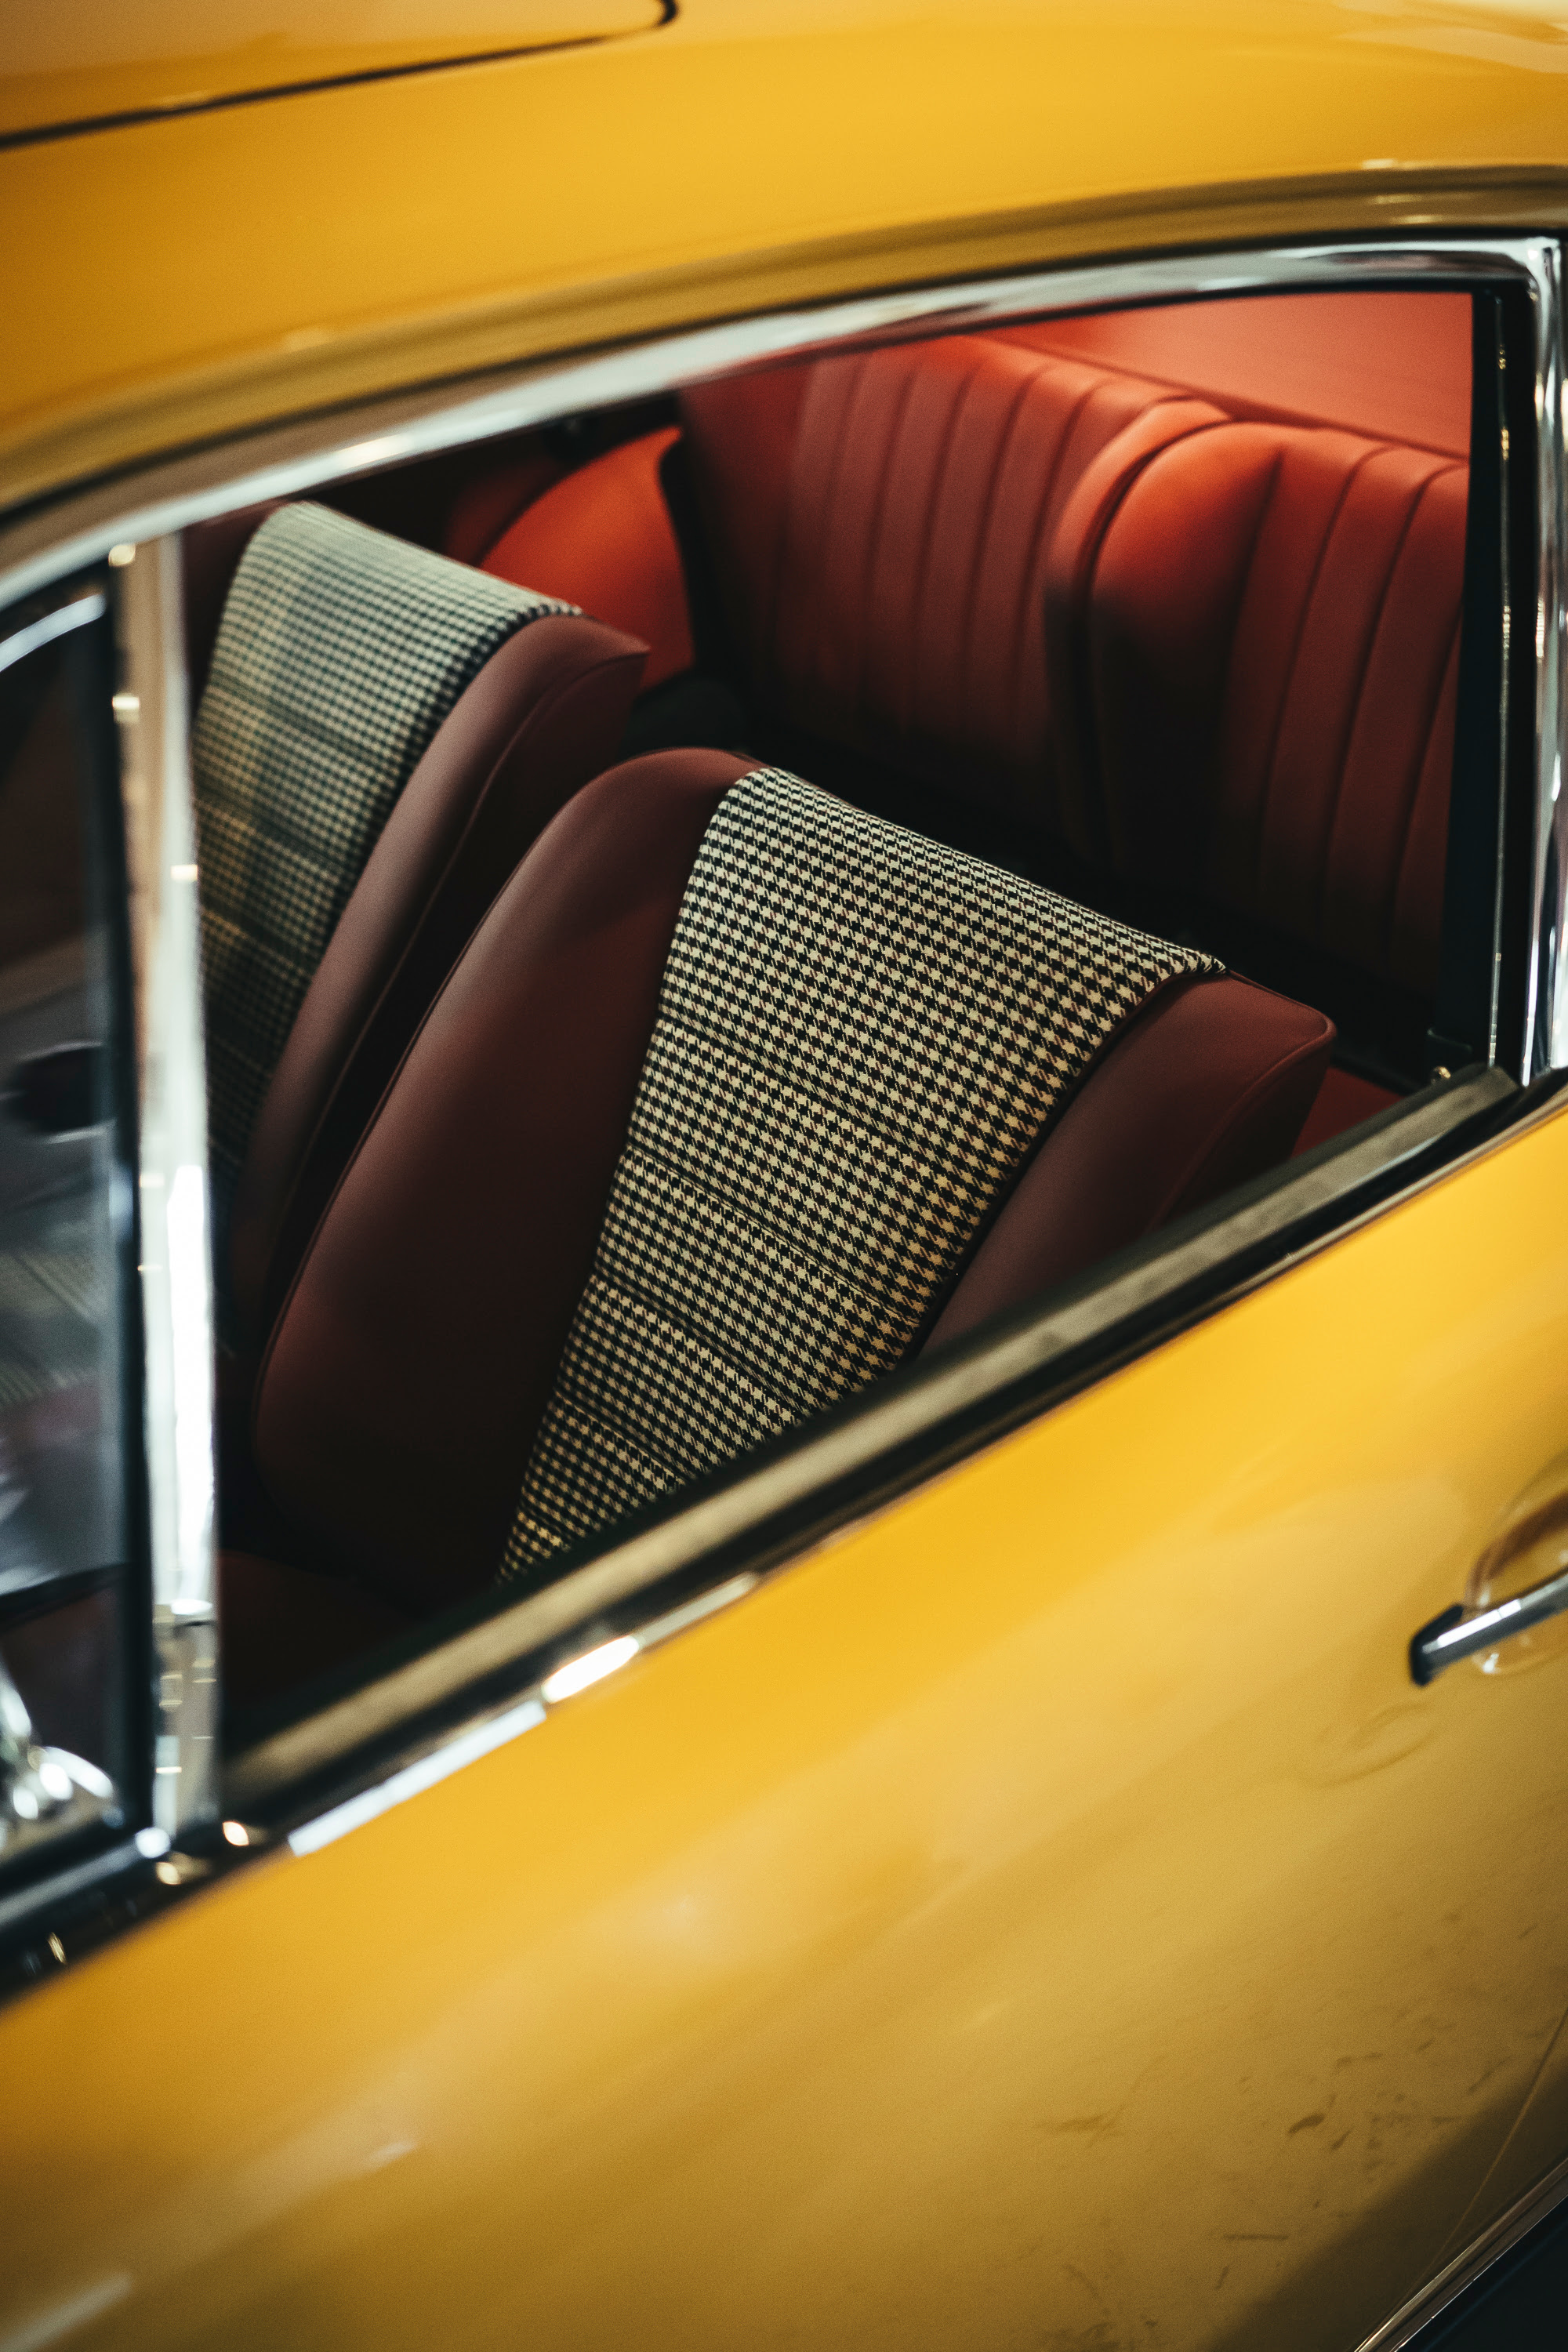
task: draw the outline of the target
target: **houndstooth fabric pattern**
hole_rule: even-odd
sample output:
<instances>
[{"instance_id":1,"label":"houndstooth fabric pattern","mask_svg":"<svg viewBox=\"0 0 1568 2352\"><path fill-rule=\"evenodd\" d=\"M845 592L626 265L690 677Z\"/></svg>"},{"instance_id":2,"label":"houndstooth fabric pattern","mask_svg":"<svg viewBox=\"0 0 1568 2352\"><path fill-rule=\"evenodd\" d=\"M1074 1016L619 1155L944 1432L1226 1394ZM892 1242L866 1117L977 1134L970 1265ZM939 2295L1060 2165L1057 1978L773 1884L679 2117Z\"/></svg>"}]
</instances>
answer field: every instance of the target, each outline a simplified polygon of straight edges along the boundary
<instances>
[{"instance_id":1,"label":"houndstooth fabric pattern","mask_svg":"<svg viewBox=\"0 0 1568 2352\"><path fill-rule=\"evenodd\" d=\"M501 1575L531 1577L556 1552L833 1403L894 1367L925 1328L979 1230L1064 1099L1113 1033L1168 981L1220 970L1212 959L1126 928L1016 877L849 807L781 771L756 771L727 793L705 834L682 903L629 1128L595 1255L530 1463Z\"/></svg>"},{"instance_id":2,"label":"houndstooth fabric pattern","mask_svg":"<svg viewBox=\"0 0 1568 2352\"><path fill-rule=\"evenodd\" d=\"M500 646L531 620L578 608L516 588L310 503L277 510L250 539L228 594L194 736L206 1009L210 1148L216 1226L225 1231L239 1168L271 1074L335 925L403 786L457 699ZM214 1232L217 1264L227 1263L220 1232Z\"/></svg>"}]
</instances>

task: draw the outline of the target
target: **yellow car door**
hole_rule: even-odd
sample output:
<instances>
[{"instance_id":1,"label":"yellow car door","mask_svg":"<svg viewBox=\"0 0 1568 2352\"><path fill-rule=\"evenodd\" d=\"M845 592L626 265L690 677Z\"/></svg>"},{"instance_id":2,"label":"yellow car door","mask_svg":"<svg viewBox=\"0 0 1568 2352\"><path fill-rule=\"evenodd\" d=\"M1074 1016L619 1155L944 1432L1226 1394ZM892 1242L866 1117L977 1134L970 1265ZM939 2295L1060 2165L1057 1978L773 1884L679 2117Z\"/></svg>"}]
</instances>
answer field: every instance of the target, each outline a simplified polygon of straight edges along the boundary
<instances>
[{"instance_id":1,"label":"yellow car door","mask_svg":"<svg viewBox=\"0 0 1568 2352\"><path fill-rule=\"evenodd\" d=\"M1563 1444L1568 1117L1542 1115L1316 1255L800 1561L728 1610L526 1723L445 1782L338 1835L315 1833L8 2012L0 2037L12 2108L5 2196L24 2226L5 2269L3 2340L177 2344L512 2343L524 2327L567 2345L1354 2344L1417 2282L1496 2156L1568 2000L1561 1661L1411 1680L1410 1637L1459 1595L1507 1507Z\"/></svg>"},{"instance_id":2,"label":"yellow car door","mask_svg":"<svg viewBox=\"0 0 1568 2352\"><path fill-rule=\"evenodd\" d=\"M0 1895L0 2349L602 2347L982 2352L1014 2347L1349 2352L1568 2154L1568 1826L1555 1595L1568 1469L1565 1036L1552 1032L1563 893L1552 850L1553 743L1562 593L1534 525L1560 507L1555 247L1500 249L1528 386L1516 395L1513 507L1494 478L1482 554L1523 598L1479 674L1469 765L1533 834L1475 877L1481 918L1506 917L1511 1029L1483 1055L1360 1130L913 1371L536 1596L454 1625L215 1769L200 1096L198 1006L180 717L177 531L277 485L265 450L171 461L159 505L98 489L75 546L90 550L100 701L116 621L137 925L111 944L124 988L87 1042L125 1063L120 1160L101 1143L91 1212L145 1322L150 1556L95 1537L129 1630L109 1763L16 1836ZM290 488L414 448L342 415L290 425ZM1373 256L1390 279L1491 286L1481 240ZM488 431L567 413L568 392L486 382ZM1350 284L1372 249L1301 249L1286 273ZM131 1138L132 970L142 992L142 1122ZM715 368L775 349L754 319L721 352ZM456 446L437 387L410 430ZM139 1447L141 1363L112 1393ZM117 1181L141 1188L139 1255ZM47 1049L80 1050L75 1012ZM1526 956L1542 1034L1527 1044Z\"/></svg>"}]
</instances>

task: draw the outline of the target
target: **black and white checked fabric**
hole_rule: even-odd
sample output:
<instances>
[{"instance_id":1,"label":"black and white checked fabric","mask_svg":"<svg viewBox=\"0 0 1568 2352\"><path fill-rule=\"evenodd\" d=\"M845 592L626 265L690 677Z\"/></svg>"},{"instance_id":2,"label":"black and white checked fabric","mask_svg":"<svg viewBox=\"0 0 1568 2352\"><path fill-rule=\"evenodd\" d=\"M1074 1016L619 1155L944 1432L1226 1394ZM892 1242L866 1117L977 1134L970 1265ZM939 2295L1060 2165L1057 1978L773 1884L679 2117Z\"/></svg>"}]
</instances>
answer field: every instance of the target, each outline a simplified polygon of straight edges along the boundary
<instances>
[{"instance_id":1,"label":"black and white checked fabric","mask_svg":"<svg viewBox=\"0 0 1568 2352\"><path fill-rule=\"evenodd\" d=\"M1221 969L1211 959L1121 926L1025 880L858 811L779 771L756 771L728 792L706 832L684 897L631 1120L595 1255L529 1466L501 1575L528 1577L556 1551L833 1403L898 1364L922 1329L972 1241L1055 1111L1116 1029L1167 981Z\"/></svg>"},{"instance_id":2,"label":"black and white checked fabric","mask_svg":"<svg viewBox=\"0 0 1568 2352\"><path fill-rule=\"evenodd\" d=\"M310 503L284 506L259 527L245 551L229 592L194 735L203 933L216 1264L226 1266L226 1227L237 1173L267 1087L328 940L397 797L444 719L491 656L527 622L578 609L491 578Z\"/></svg>"}]
</instances>

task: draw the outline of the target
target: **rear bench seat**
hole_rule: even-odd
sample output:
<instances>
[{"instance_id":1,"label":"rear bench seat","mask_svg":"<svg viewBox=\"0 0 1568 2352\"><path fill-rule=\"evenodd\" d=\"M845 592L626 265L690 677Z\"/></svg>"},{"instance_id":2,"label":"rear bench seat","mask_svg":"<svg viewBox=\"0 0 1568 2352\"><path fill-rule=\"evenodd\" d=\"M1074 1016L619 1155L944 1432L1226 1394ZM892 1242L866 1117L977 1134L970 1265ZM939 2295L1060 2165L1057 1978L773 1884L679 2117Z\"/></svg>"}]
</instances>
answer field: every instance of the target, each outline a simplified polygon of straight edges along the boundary
<instances>
[{"instance_id":1,"label":"rear bench seat","mask_svg":"<svg viewBox=\"0 0 1568 2352\"><path fill-rule=\"evenodd\" d=\"M1238 422L1215 399L1001 335L953 338L762 372L684 394L681 435L728 622L765 738L769 719L996 808L1122 882L1183 887L1381 983L1428 994L1434 986L1446 842L1468 474L1458 458L1310 425ZM519 516L484 560L498 576L543 584L649 639L650 676L667 679L692 656L679 546L660 487L678 437L670 428L595 460ZM1334 1071L1307 1133L1330 1134L1396 1098L1384 1089Z\"/></svg>"},{"instance_id":2,"label":"rear bench seat","mask_svg":"<svg viewBox=\"0 0 1568 2352\"><path fill-rule=\"evenodd\" d=\"M1041 608L1047 548L1063 508L1089 462L1135 422L1153 413L1172 436L1222 412L1147 382L983 338L952 338L698 386L682 397L683 436L736 649L760 708L798 727L1057 830L1057 786L1042 633L1027 620ZM506 580L550 579L552 590L650 643L649 684L667 678L693 658L680 553L658 478L677 435L668 429L612 451L567 478L520 515L485 558L482 568Z\"/></svg>"}]
</instances>

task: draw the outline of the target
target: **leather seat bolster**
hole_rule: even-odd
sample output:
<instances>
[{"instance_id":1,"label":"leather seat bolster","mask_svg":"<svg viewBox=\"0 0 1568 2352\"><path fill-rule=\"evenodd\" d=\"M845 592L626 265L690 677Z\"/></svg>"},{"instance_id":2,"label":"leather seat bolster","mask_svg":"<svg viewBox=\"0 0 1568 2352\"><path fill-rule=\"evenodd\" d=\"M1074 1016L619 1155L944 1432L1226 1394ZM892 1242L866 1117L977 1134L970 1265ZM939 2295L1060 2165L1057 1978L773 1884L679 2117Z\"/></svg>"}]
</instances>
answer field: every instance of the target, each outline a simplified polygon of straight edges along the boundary
<instances>
[{"instance_id":1,"label":"leather seat bolster","mask_svg":"<svg viewBox=\"0 0 1568 2352\"><path fill-rule=\"evenodd\" d=\"M441 551L454 560L479 566L521 513L563 478L567 469L536 435L528 435L500 464L471 479L455 498L441 534Z\"/></svg>"},{"instance_id":2,"label":"leather seat bolster","mask_svg":"<svg viewBox=\"0 0 1568 2352\"><path fill-rule=\"evenodd\" d=\"M613 449L578 469L530 503L488 551L479 568L499 577L561 597L644 640L650 649L642 686L647 689L692 667L694 655L680 551L660 484L659 465L679 433L668 427Z\"/></svg>"},{"instance_id":3,"label":"leather seat bolster","mask_svg":"<svg viewBox=\"0 0 1568 2352\"><path fill-rule=\"evenodd\" d=\"M1400 1097L1391 1090L1343 1068L1331 1067L1326 1073L1312 1108L1293 1148L1296 1156L1304 1153L1396 1105Z\"/></svg>"},{"instance_id":4,"label":"leather seat bolster","mask_svg":"<svg viewBox=\"0 0 1568 2352\"><path fill-rule=\"evenodd\" d=\"M1180 981L1164 991L1117 1037L1046 1138L963 1276L926 1342L927 1350L956 1339L989 1317L1068 1277L1286 1159L1321 1085L1337 1033L1323 1014L1234 976Z\"/></svg>"},{"instance_id":5,"label":"leather seat bolster","mask_svg":"<svg viewBox=\"0 0 1568 2352\"><path fill-rule=\"evenodd\" d=\"M643 672L643 646L586 619L548 615L509 638L464 692L419 762L387 821L323 954L279 1062L253 1130L236 1195L231 1244L236 1301L245 1328L260 1339L331 1186L420 1018L506 877L565 798L613 759Z\"/></svg>"},{"instance_id":6,"label":"leather seat bolster","mask_svg":"<svg viewBox=\"0 0 1568 2352\"><path fill-rule=\"evenodd\" d=\"M499 1561L530 1447L587 1273L656 1015L658 990L689 871L715 807L754 762L713 751L655 755L604 774L568 803L510 878L447 981L379 1108L305 1253L261 1365L253 1427L256 1462L284 1513L395 1600L424 1607L486 1583Z\"/></svg>"}]
</instances>

